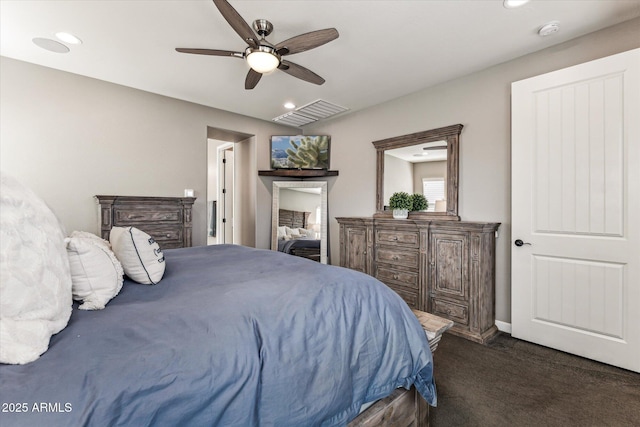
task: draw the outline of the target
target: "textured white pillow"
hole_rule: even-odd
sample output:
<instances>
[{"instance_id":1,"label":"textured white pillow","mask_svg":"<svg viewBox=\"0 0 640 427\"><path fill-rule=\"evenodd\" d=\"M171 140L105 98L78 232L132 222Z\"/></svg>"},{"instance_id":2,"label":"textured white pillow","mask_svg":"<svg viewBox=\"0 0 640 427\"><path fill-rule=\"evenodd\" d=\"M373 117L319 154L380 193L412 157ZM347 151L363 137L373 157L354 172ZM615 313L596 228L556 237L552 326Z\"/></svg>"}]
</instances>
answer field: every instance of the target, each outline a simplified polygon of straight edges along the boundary
<instances>
[{"instance_id":1,"label":"textured white pillow","mask_svg":"<svg viewBox=\"0 0 640 427\"><path fill-rule=\"evenodd\" d=\"M162 279L165 269L164 256L158 244L151 236L135 227L112 227L109 239L114 253L121 263L125 273L131 280L144 284L156 284Z\"/></svg>"},{"instance_id":2,"label":"textured white pillow","mask_svg":"<svg viewBox=\"0 0 640 427\"><path fill-rule=\"evenodd\" d=\"M79 308L85 310L94 310L103 309L108 302L119 293L122 287L124 271L120 263L106 241L90 233L82 232L73 232L70 238L65 239L71 272L73 299L84 302Z\"/></svg>"},{"instance_id":3,"label":"textured white pillow","mask_svg":"<svg viewBox=\"0 0 640 427\"><path fill-rule=\"evenodd\" d=\"M72 238L78 238L91 239L94 243L103 245L104 246L111 250L111 246L110 242L92 233L84 231L73 231L70 236Z\"/></svg>"},{"instance_id":4,"label":"textured white pillow","mask_svg":"<svg viewBox=\"0 0 640 427\"><path fill-rule=\"evenodd\" d=\"M50 337L64 328L67 324L72 311L71 279L63 232L54 214L36 194L13 178L1 173L0 182L0 363L25 364L35 360L48 349Z\"/></svg>"},{"instance_id":5,"label":"textured white pillow","mask_svg":"<svg viewBox=\"0 0 640 427\"><path fill-rule=\"evenodd\" d=\"M315 232L314 231L309 229L299 228L298 230L300 235L304 237L307 237L312 238L315 236Z\"/></svg>"},{"instance_id":6,"label":"textured white pillow","mask_svg":"<svg viewBox=\"0 0 640 427\"><path fill-rule=\"evenodd\" d=\"M287 234L293 237L299 237L300 235L299 229L297 228L291 229L293 228L286 227Z\"/></svg>"}]
</instances>

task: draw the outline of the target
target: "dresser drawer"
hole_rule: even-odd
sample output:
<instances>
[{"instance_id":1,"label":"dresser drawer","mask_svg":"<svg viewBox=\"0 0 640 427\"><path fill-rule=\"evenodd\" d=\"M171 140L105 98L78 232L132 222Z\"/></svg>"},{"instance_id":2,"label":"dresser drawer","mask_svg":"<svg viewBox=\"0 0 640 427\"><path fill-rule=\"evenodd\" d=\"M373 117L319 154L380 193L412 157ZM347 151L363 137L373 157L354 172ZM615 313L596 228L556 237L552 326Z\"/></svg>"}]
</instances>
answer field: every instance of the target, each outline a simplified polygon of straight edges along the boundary
<instances>
[{"instance_id":1,"label":"dresser drawer","mask_svg":"<svg viewBox=\"0 0 640 427\"><path fill-rule=\"evenodd\" d=\"M397 284L413 289L418 290L418 275L417 271L405 271L383 267L377 267L376 276L378 279L386 284L393 283Z\"/></svg>"},{"instance_id":2,"label":"dresser drawer","mask_svg":"<svg viewBox=\"0 0 640 427\"><path fill-rule=\"evenodd\" d=\"M415 291L407 290L407 289L395 286L391 286L387 285L393 290L406 302L409 307L418 309L418 294L417 290Z\"/></svg>"},{"instance_id":3,"label":"dresser drawer","mask_svg":"<svg viewBox=\"0 0 640 427\"><path fill-rule=\"evenodd\" d=\"M468 306L436 298L432 298L433 310L433 314L447 318L456 322L464 325L468 325L469 320Z\"/></svg>"},{"instance_id":4,"label":"dresser drawer","mask_svg":"<svg viewBox=\"0 0 640 427\"><path fill-rule=\"evenodd\" d=\"M379 246L376 251L376 262L388 263L394 265L400 265L413 268L418 269L419 265L419 251L404 251L394 247L389 247Z\"/></svg>"},{"instance_id":5,"label":"dresser drawer","mask_svg":"<svg viewBox=\"0 0 640 427\"><path fill-rule=\"evenodd\" d=\"M149 223L169 223L182 224L182 210L178 208L172 209L163 208L158 206L149 206L144 209L118 208L114 208L113 213L113 226L142 224Z\"/></svg>"},{"instance_id":6,"label":"dresser drawer","mask_svg":"<svg viewBox=\"0 0 640 427\"><path fill-rule=\"evenodd\" d=\"M145 232L155 239L159 245L161 249L166 249L183 247L183 232L182 228L174 226L168 226L164 227L160 226L143 226L145 225L139 227L139 229Z\"/></svg>"},{"instance_id":7,"label":"dresser drawer","mask_svg":"<svg viewBox=\"0 0 640 427\"><path fill-rule=\"evenodd\" d=\"M376 242L386 244L397 245L410 247L417 248L419 247L419 231L407 231L385 230L376 230Z\"/></svg>"}]
</instances>

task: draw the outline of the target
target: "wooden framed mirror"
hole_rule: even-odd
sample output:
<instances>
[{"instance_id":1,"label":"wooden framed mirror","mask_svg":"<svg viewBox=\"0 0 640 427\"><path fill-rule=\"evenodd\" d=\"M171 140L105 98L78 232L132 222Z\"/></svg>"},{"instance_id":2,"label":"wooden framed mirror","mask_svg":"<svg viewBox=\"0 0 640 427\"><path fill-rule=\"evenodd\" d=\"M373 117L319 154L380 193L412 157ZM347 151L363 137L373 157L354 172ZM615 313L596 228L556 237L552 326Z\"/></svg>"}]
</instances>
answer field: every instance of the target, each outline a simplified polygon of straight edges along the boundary
<instances>
[{"instance_id":1,"label":"wooden framed mirror","mask_svg":"<svg viewBox=\"0 0 640 427\"><path fill-rule=\"evenodd\" d=\"M409 218L429 218L441 220L459 220L458 211L459 157L459 140L463 125L458 124L440 128L376 141L372 142L377 151L376 196L376 217L392 217L391 211L384 209L394 191L405 191L410 194L423 192L416 189L421 185L429 189L430 180L434 180L434 186L443 186L437 191L443 192L439 200L428 200L430 206L429 211L410 212ZM432 154L441 151L436 157L440 163L440 172L433 172L441 178L422 178L413 170L420 169L414 165L423 162L417 157L425 157L424 153ZM429 174L421 171L422 177ZM437 180L444 181L441 185Z\"/></svg>"},{"instance_id":2,"label":"wooden framed mirror","mask_svg":"<svg viewBox=\"0 0 640 427\"><path fill-rule=\"evenodd\" d=\"M324 264L328 263L327 250L328 235L327 208L327 181L273 181L272 208L272 234L271 249L315 260ZM304 231L294 232L285 231L284 227L294 230L304 229Z\"/></svg>"}]
</instances>

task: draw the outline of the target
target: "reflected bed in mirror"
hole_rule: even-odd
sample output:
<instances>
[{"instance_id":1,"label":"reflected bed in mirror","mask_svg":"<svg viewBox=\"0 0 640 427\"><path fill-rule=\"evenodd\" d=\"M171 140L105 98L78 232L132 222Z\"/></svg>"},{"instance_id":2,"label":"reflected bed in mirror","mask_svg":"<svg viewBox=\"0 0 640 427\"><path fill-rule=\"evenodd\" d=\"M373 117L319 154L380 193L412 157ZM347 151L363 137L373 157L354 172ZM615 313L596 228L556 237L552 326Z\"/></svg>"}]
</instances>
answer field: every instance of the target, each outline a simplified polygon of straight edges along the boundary
<instances>
[{"instance_id":1,"label":"reflected bed in mirror","mask_svg":"<svg viewBox=\"0 0 640 427\"><path fill-rule=\"evenodd\" d=\"M409 217L430 218L444 220L459 220L458 211L458 166L459 138L463 125L459 124L450 126L382 140L372 142L377 152L376 202L377 216L392 216L391 211L385 209L391 195L395 192L403 191L411 194L415 193L424 194L429 204L427 211L411 212Z\"/></svg>"},{"instance_id":2,"label":"reflected bed in mirror","mask_svg":"<svg viewBox=\"0 0 640 427\"><path fill-rule=\"evenodd\" d=\"M271 249L315 260L327 264L327 183L323 181L302 182L286 181L273 181L272 210L272 236Z\"/></svg>"}]
</instances>

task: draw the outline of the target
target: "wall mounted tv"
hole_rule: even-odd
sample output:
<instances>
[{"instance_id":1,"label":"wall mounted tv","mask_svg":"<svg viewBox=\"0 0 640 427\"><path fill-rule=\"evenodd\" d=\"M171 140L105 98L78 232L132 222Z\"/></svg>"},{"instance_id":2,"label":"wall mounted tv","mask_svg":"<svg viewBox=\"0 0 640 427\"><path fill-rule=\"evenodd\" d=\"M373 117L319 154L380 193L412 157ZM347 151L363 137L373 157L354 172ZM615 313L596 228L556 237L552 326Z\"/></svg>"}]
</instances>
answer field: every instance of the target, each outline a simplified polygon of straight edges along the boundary
<instances>
[{"instance_id":1,"label":"wall mounted tv","mask_svg":"<svg viewBox=\"0 0 640 427\"><path fill-rule=\"evenodd\" d=\"M330 147L330 136L326 135L298 135L294 136L271 136L271 169L329 169Z\"/></svg>"}]
</instances>

